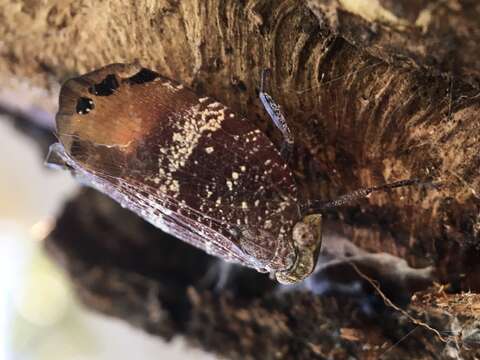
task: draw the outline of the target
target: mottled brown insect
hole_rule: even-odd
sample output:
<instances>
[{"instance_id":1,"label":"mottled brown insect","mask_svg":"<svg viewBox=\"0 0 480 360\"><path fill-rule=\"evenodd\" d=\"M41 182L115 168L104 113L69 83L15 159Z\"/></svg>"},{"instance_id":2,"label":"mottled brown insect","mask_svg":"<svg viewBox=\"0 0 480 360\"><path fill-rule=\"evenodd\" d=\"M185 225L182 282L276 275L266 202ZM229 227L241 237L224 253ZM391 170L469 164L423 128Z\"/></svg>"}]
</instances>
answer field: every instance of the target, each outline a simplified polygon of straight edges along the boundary
<instances>
[{"instance_id":1,"label":"mottled brown insect","mask_svg":"<svg viewBox=\"0 0 480 360\"><path fill-rule=\"evenodd\" d=\"M297 187L285 160L269 139L249 121L213 99L199 96L193 91L152 71L142 68L137 64L113 64L68 81L61 88L59 109L56 119L59 143L52 145L49 161L57 163L60 159L79 179L105 193L164 231L225 260L242 264L274 275L279 282L288 284L302 280L313 271L321 244L322 217L299 205ZM261 99L270 115L284 135L288 146L294 142L280 109L267 94L261 91ZM362 197L377 188L363 190Z\"/></svg>"}]
</instances>

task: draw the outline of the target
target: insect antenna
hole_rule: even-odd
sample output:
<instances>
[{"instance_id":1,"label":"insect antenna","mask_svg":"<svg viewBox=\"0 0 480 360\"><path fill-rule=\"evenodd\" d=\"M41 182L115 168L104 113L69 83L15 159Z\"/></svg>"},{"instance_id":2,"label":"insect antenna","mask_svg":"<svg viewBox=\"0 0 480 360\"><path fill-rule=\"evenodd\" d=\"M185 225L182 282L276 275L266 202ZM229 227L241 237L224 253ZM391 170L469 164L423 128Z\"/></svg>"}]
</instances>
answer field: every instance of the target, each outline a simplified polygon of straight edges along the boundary
<instances>
[{"instance_id":1,"label":"insect antenna","mask_svg":"<svg viewBox=\"0 0 480 360\"><path fill-rule=\"evenodd\" d=\"M303 208L304 214L309 214L318 213L328 209L340 207L358 200L369 196L372 192L385 191L400 187L416 185L439 185L432 182L425 182L419 179L407 179L390 183L356 190L350 193L344 194L333 200L327 201L323 201L317 200L307 201Z\"/></svg>"}]
</instances>

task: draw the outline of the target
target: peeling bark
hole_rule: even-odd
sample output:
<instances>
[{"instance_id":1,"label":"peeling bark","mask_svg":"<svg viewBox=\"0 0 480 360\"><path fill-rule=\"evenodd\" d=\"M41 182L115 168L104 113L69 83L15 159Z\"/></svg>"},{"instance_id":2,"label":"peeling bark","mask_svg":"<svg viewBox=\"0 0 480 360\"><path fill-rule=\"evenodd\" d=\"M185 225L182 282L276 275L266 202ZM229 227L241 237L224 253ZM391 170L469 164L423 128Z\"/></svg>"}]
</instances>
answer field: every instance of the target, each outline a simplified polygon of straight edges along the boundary
<instances>
[{"instance_id":1,"label":"peeling bark","mask_svg":"<svg viewBox=\"0 0 480 360\"><path fill-rule=\"evenodd\" d=\"M411 187L375 195L359 204L329 212L331 235L347 239L355 254L343 250L324 261L336 274L347 265L337 266L334 261L347 256L364 265L365 253L388 253L406 261L409 269L434 268L436 281L450 284L446 297L462 296L462 291L480 292L479 265L480 128L478 124L480 55L480 6L473 1L448 0L443 2L318 0L298 1L218 1L50 1L42 2L6 2L0 5L0 78L5 87L0 93L0 102L9 112L16 102L4 94L19 92L25 82L49 91L35 97L36 107L52 113L59 83L68 77L114 62L129 62L139 58L142 64L217 99L251 119L275 141L280 141L257 99L260 73L263 68L273 69L268 91L283 107L296 139L293 168L305 199L328 199L358 188L414 177L443 183L441 188ZM412 325L396 313L384 308L372 318L357 320L356 313L374 291L362 281L360 301L319 298L309 289L278 296L278 289L268 279L247 270L235 271L224 291L214 292L200 281L217 261L157 231L89 190L81 194L66 209L47 245L69 271L83 301L98 310L123 318L147 330L168 338L180 331L209 349L236 358L254 358L260 354L268 358L296 358L361 356L374 359L412 329ZM474 357L473 345L464 346L463 342L442 343L423 328L387 352L391 358L409 357L428 358L436 355ZM410 310L450 332L455 326L471 328L479 312L468 315L437 313L438 304L432 302L410 305ZM415 289L409 286L387 287L385 280L395 283L406 270L396 270L389 274L382 262L369 259L362 269L385 285L386 294L403 302ZM359 329L362 340L352 341L343 339L339 328ZM23 103L19 111L31 118L39 114Z\"/></svg>"}]
</instances>

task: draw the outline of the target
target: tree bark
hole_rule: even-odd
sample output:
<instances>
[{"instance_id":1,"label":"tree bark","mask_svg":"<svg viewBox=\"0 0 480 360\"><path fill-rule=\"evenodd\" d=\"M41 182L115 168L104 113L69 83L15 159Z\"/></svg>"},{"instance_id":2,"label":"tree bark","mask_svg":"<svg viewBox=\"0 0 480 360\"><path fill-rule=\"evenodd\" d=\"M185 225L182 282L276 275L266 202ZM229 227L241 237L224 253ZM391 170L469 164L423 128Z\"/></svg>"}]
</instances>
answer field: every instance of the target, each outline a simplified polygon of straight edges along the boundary
<instances>
[{"instance_id":1,"label":"tree bark","mask_svg":"<svg viewBox=\"0 0 480 360\"><path fill-rule=\"evenodd\" d=\"M40 3L7 1L0 5L0 78L6 86L0 93L1 108L32 120L26 128L54 126L39 114L53 114L59 83L71 76L114 62L130 62L139 58L142 64L222 102L248 117L279 144L279 137L257 99L261 70L271 68L268 91L284 109L296 139L292 166L304 199L330 199L355 189L408 178L420 178L442 186L411 187L373 195L368 200L326 213L328 223L321 267L311 283L292 290L280 288L264 276L236 267L220 290L204 284L208 273L225 271L218 261L160 232L91 190L84 191L67 205L47 243L47 248L68 270L82 300L91 307L122 318L146 330L168 338L180 332L207 349L235 358L345 358L350 355L367 358L426 358L438 356L474 358L478 351L479 300L471 295L480 292L479 266L480 129L478 125L480 73L480 6L474 1L358 1L342 0L276 1L258 0L62 1L51 0ZM406 307L413 316L440 330L446 343L427 329L370 295L379 293L355 271L379 281L385 296ZM29 99L23 104L10 95L25 90L25 82L30 87ZM362 289L349 298L341 286L353 287L357 282ZM445 289L427 288L434 280L449 286ZM421 291L410 304L411 294ZM327 282L329 291L319 290Z\"/></svg>"}]
</instances>

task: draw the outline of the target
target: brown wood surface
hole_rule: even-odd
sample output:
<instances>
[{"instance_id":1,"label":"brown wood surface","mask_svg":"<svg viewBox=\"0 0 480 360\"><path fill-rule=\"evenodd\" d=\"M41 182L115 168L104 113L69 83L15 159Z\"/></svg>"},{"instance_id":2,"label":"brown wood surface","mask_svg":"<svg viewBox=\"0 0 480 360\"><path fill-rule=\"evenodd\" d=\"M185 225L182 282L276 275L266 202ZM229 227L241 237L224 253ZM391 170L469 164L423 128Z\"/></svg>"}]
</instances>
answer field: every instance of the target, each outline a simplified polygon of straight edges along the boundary
<instances>
[{"instance_id":1,"label":"brown wood surface","mask_svg":"<svg viewBox=\"0 0 480 360\"><path fill-rule=\"evenodd\" d=\"M480 5L475 1L349 0L269 1L249 0L69 1L3 1L0 6L0 109L13 114L17 124L38 139L46 139L38 129L52 126L28 106L1 95L7 90L14 94L27 89L47 89L32 97L31 104L53 115L59 84L67 78L112 63L140 60L142 64L217 99L250 118L278 144L280 139L257 100L261 69L273 69L268 85L270 94L283 107L296 139L292 166L305 198L328 199L358 188L411 177L442 183L442 187L411 187L375 195L352 206L328 212L328 238L343 237L356 249L362 271L379 280L388 296L406 305L412 293L432 283L418 282L419 274L411 269L433 269L436 281L449 286L427 290L406 309L439 330L449 343L441 342L435 335L387 306L369 317L362 313L359 299L341 293L331 298L298 291L280 292L265 276L239 268L221 291L202 288L202 278L218 262L157 231L94 191L83 191L66 208L46 246L69 272L85 304L130 322L146 330L165 337L180 333L207 349L235 358L345 358L349 355L366 358L436 358L474 358L478 341L478 299L466 296L480 292L479 270L480 128L478 118L480 101ZM389 253L396 265L405 259L409 266L390 266L364 256L369 253ZM336 277L346 263L332 264L324 274L331 283L346 281ZM414 329L410 336L390 347ZM454 304L472 304L468 309Z\"/></svg>"}]
</instances>

